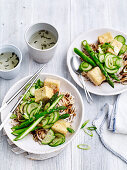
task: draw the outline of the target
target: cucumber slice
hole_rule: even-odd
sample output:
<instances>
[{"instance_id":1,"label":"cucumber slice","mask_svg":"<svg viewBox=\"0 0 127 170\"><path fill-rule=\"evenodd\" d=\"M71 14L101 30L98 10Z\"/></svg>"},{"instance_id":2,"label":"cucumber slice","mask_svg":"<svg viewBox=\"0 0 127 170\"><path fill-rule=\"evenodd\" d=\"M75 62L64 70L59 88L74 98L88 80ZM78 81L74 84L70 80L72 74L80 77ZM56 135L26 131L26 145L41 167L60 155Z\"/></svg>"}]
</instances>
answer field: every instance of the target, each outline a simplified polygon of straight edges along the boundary
<instances>
[{"instance_id":1,"label":"cucumber slice","mask_svg":"<svg viewBox=\"0 0 127 170\"><path fill-rule=\"evenodd\" d=\"M19 109L20 109L20 113L23 113L23 107L25 106L26 102L22 102Z\"/></svg>"},{"instance_id":2,"label":"cucumber slice","mask_svg":"<svg viewBox=\"0 0 127 170\"><path fill-rule=\"evenodd\" d=\"M114 69L110 69L106 67L104 67L107 72L111 74L116 73L118 70L118 68Z\"/></svg>"},{"instance_id":3,"label":"cucumber slice","mask_svg":"<svg viewBox=\"0 0 127 170\"><path fill-rule=\"evenodd\" d=\"M63 134L57 133L55 135L55 139L48 145L54 147L55 147L64 143L65 141L65 136Z\"/></svg>"},{"instance_id":4,"label":"cucumber slice","mask_svg":"<svg viewBox=\"0 0 127 170\"><path fill-rule=\"evenodd\" d=\"M105 64L108 69L113 70L111 69L116 69L117 67L118 66L114 65L114 61L116 61L117 57L115 55L107 53L105 56Z\"/></svg>"},{"instance_id":5,"label":"cucumber slice","mask_svg":"<svg viewBox=\"0 0 127 170\"><path fill-rule=\"evenodd\" d=\"M117 59L116 62L116 64L119 68L123 66L123 59L119 58L121 59Z\"/></svg>"},{"instance_id":6,"label":"cucumber slice","mask_svg":"<svg viewBox=\"0 0 127 170\"><path fill-rule=\"evenodd\" d=\"M46 110L50 107L50 103L47 103L44 108L44 110Z\"/></svg>"},{"instance_id":7,"label":"cucumber slice","mask_svg":"<svg viewBox=\"0 0 127 170\"><path fill-rule=\"evenodd\" d=\"M100 54L99 52L98 57L100 62L103 63L105 62L105 54Z\"/></svg>"},{"instance_id":8,"label":"cucumber slice","mask_svg":"<svg viewBox=\"0 0 127 170\"><path fill-rule=\"evenodd\" d=\"M48 124L49 118L50 117L47 117L45 118L41 121L42 127L46 126Z\"/></svg>"},{"instance_id":9,"label":"cucumber slice","mask_svg":"<svg viewBox=\"0 0 127 170\"><path fill-rule=\"evenodd\" d=\"M90 64L86 62L82 62L79 67L79 70L82 71L87 72L92 69L92 65L90 65Z\"/></svg>"},{"instance_id":10,"label":"cucumber slice","mask_svg":"<svg viewBox=\"0 0 127 170\"><path fill-rule=\"evenodd\" d=\"M33 109L30 113L30 117L34 117L32 116L36 113L36 109L38 108Z\"/></svg>"},{"instance_id":11,"label":"cucumber slice","mask_svg":"<svg viewBox=\"0 0 127 170\"><path fill-rule=\"evenodd\" d=\"M51 113L49 117L48 125L49 124L51 124L53 122L54 118L54 113Z\"/></svg>"},{"instance_id":12,"label":"cucumber slice","mask_svg":"<svg viewBox=\"0 0 127 170\"><path fill-rule=\"evenodd\" d=\"M119 55L124 54L127 50L127 45L125 43L121 48L119 54Z\"/></svg>"},{"instance_id":13,"label":"cucumber slice","mask_svg":"<svg viewBox=\"0 0 127 170\"><path fill-rule=\"evenodd\" d=\"M121 35L117 35L114 39L115 39L123 44L127 43L126 42L126 39Z\"/></svg>"},{"instance_id":14,"label":"cucumber slice","mask_svg":"<svg viewBox=\"0 0 127 170\"><path fill-rule=\"evenodd\" d=\"M27 113L27 108L28 104L25 104L24 109L23 107L23 112L26 113Z\"/></svg>"},{"instance_id":15,"label":"cucumber slice","mask_svg":"<svg viewBox=\"0 0 127 170\"><path fill-rule=\"evenodd\" d=\"M41 143L45 145L51 143L49 142L53 142L51 141L55 138L54 133L51 129L50 129L45 137L42 141Z\"/></svg>"},{"instance_id":16,"label":"cucumber slice","mask_svg":"<svg viewBox=\"0 0 127 170\"><path fill-rule=\"evenodd\" d=\"M54 112L54 118L52 122L53 123L55 123L59 118L59 112Z\"/></svg>"},{"instance_id":17,"label":"cucumber slice","mask_svg":"<svg viewBox=\"0 0 127 170\"><path fill-rule=\"evenodd\" d=\"M25 112L23 116L25 119L29 119L29 115L26 113Z\"/></svg>"},{"instance_id":18,"label":"cucumber slice","mask_svg":"<svg viewBox=\"0 0 127 170\"><path fill-rule=\"evenodd\" d=\"M38 104L34 102L29 104L28 103L27 109L27 113L30 114L30 112L34 109L38 107Z\"/></svg>"},{"instance_id":19,"label":"cucumber slice","mask_svg":"<svg viewBox=\"0 0 127 170\"><path fill-rule=\"evenodd\" d=\"M49 129L53 126L53 122L52 124L48 124L42 127L45 129Z\"/></svg>"},{"instance_id":20,"label":"cucumber slice","mask_svg":"<svg viewBox=\"0 0 127 170\"><path fill-rule=\"evenodd\" d=\"M32 86L30 89L30 94L33 96L35 96L35 86Z\"/></svg>"}]
</instances>

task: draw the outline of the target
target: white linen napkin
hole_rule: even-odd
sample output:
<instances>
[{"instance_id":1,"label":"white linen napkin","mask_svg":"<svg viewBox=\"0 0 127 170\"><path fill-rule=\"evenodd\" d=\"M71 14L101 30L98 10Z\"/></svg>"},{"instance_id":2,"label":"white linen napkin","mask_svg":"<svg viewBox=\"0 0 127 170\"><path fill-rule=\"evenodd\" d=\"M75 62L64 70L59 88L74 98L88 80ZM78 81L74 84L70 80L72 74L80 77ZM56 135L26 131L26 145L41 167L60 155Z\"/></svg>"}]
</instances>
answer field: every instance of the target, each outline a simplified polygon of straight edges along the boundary
<instances>
[{"instance_id":1,"label":"white linen napkin","mask_svg":"<svg viewBox=\"0 0 127 170\"><path fill-rule=\"evenodd\" d=\"M97 130L95 131L97 132L99 136L101 141L106 148L114 154L123 160L127 163L127 101L127 92L126 92L119 95L114 105L106 104L103 106L96 118L93 122L93 125L96 126Z\"/></svg>"}]
</instances>

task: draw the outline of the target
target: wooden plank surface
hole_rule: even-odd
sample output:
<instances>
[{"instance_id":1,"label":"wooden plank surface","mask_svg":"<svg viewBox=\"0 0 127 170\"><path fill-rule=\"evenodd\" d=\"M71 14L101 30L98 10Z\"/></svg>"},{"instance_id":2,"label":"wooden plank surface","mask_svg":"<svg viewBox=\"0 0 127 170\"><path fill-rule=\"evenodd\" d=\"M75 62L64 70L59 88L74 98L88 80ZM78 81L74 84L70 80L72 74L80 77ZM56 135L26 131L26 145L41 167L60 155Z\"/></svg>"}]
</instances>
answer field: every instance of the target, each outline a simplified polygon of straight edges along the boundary
<instances>
[{"instance_id":1,"label":"wooden plank surface","mask_svg":"<svg viewBox=\"0 0 127 170\"><path fill-rule=\"evenodd\" d=\"M0 0L0 45L3 44L11 43L19 47L23 54L23 60L20 74L16 78L12 80L6 80L0 79L0 105L9 88L17 81L27 75L34 73L40 66L40 65L36 63L29 57L27 49L24 38L24 33L27 27L34 23L41 22L46 22L55 25L59 32L60 38L58 47L55 55L52 61L49 62L47 67L44 70L44 72L54 73L64 77L70 81L77 87L81 94L83 98L85 109L84 120L89 119L92 121L95 117L100 108L107 102L112 103L116 100L116 96L104 97L93 95L94 101L93 105L88 105L85 98L84 91L79 87L76 84L72 79L68 71L66 63L66 54L69 46L72 41L81 33L90 29L96 28L107 27L113 27L121 30L122 31L126 32L127 28L126 22L126 18L127 0L90 0L46 0L4 0ZM11 151L9 146L6 140L6 137L0 136L0 170L30 170L85 170L83 169L92 170L111 170L113 169L118 170L127 169L126 164L112 154L103 147L99 140L98 136L95 133L93 139L92 139L80 132L76 137L72 143L67 146L63 152L56 157L43 161L34 161L26 159L23 155L16 155ZM86 142L91 146L91 150L87 151L77 150L77 144L84 143Z\"/></svg>"}]
</instances>

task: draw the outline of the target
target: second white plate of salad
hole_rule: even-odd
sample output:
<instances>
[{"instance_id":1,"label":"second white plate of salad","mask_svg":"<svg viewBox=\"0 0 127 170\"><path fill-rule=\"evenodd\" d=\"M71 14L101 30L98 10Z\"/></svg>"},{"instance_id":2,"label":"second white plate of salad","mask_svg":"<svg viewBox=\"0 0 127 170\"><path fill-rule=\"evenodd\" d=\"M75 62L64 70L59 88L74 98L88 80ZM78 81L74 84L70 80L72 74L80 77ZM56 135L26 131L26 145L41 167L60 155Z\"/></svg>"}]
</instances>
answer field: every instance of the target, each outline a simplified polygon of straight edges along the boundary
<instances>
[{"instance_id":1,"label":"second white plate of salad","mask_svg":"<svg viewBox=\"0 0 127 170\"><path fill-rule=\"evenodd\" d=\"M69 82L65 79L56 75L46 74L42 73L38 80L31 88L24 97L23 99L9 119L4 128L7 135L14 144L25 151L36 154L52 154L64 148L74 137L78 132L79 128L80 130L83 114L83 102L80 94L76 88ZM23 78L19 81L9 90L4 99L3 103L14 94L16 90L20 88L28 79L30 76ZM1 112L1 116L2 122L5 117L12 107L23 93L21 93L19 97L18 95L7 108Z\"/></svg>"},{"instance_id":2,"label":"second white plate of salad","mask_svg":"<svg viewBox=\"0 0 127 170\"><path fill-rule=\"evenodd\" d=\"M81 87L83 87L82 86L77 75L76 75L72 69L71 64L71 58L75 55L76 55L81 59L81 63L79 67L79 69L84 77L84 81L86 82L87 89L92 93L99 95L114 95L119 94L127 90L127 38L126 34L117 30L113 29L105 28L93 30L90 31L82 34L75 39L70 46L70 47L67 54L67 64L71 75L77 84Z\"/></svg>"}]
</instances>

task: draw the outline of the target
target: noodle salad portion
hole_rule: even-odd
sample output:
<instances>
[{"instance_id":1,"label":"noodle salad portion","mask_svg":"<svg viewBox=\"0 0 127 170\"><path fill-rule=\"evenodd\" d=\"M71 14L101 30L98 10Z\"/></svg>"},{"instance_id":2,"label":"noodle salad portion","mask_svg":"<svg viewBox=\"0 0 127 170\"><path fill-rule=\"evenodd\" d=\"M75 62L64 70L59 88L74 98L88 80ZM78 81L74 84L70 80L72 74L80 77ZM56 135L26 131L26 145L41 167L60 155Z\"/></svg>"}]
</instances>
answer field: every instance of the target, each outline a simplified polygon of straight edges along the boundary
<instances>
[{"instance_id":1,"label":"noodle salad portion","mask_svg":"<svg viewBox=\"0 0 127 170\"><path fill-rule=\"evenodd\" d=\"M74 97L68 92L61 92L60 89L60 82L61 81L53 79L47 78L43 82L39 79L30 89L24 97L22 101L11 116L12 122L10 123L14 126L10 129L12 129L12 134L16 136L15 137L14 141L17 141L22 139L29 134L33 134L33 139L37 142L44 145L48 145L52 147L55 147L64 143L65 142L67 133L73 133L75 132L71 125L72 122L75 116L76 116L74 104ZM27 89L29 85L25 88Z\"/></svg>"}]
</instances>

